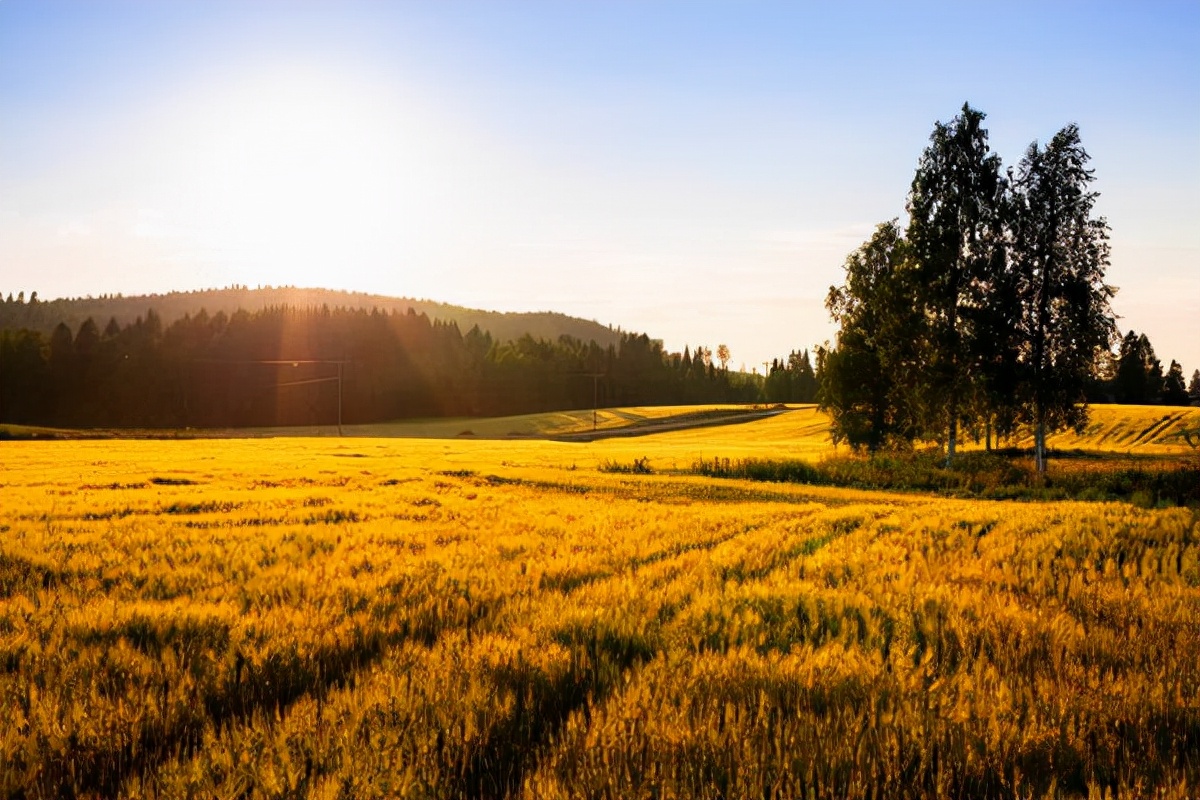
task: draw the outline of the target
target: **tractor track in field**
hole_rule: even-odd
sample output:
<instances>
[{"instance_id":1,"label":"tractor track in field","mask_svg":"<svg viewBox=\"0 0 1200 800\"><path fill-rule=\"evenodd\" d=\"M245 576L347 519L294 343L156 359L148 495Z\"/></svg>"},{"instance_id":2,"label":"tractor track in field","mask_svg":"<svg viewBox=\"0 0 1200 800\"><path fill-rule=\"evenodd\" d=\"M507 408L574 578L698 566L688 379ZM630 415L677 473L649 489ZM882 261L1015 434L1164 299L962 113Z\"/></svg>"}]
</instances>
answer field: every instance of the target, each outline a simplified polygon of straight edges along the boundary
<instances>
[{"instance_id":1,"label":"tractor track in field","mask_svg":"<svg viewBox=\"0 0 1200 800\"><path fill-rule=\"evenodd\" d=\"M585 431L545 436L545 440L564 442L590 442L612 438L627 438L674 431L739 424L772 417L789 412L793 409L773 409L762 410L738 410L711 412L704 412L636 423L616 428Z\"/></svg>"}]
</instances>

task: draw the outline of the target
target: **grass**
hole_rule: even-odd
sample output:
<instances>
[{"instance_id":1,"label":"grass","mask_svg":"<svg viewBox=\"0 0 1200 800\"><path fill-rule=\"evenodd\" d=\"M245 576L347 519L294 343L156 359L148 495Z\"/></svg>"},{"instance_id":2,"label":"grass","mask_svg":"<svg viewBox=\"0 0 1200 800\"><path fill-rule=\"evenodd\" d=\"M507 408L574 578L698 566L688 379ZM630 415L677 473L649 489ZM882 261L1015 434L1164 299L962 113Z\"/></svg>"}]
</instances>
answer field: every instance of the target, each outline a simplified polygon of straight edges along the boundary
<instances>
[{"instance_id":1,"label":"grass","mask_svg":"<svg viewBox=\"0 0 1200 800\"><path fill-rule=\"evenodd\" d=\"M777 457L782 453L808 460L825 457L831 449L828 417L811 405L789 406L789 413L730 427L688 429L655 434L655 449L692 459L704 451L719 451L719 455L730 458L767 454ZM1186 430L1200 436L1200 408L1152 406L1100 405L1091 407L1091 421L1083 433L1060 432L1049 437L1047 446L1060 453L1086 452L1146 456L1175 456L1195 452L1185 439ZM494 418L466 418L413 420L367 425L345 425L342 433L351 438L464 439L548 438L591 432L594 414L590 409ZM244 430L76 430L0 424L0 439L154 438L336 437L336 425L313 428L264 428ZM656 423L701 418L705 415L750 409L741 405L673 406L600 409L597 413L599 430L618 431ZM1025 432L1002 444L1008 449L1031 449L1033 439ZM983 450L983 444L967 440L961 444L964 451Z\"/></svg>"},{"instance_id":2,"label":"grass","mask_svg":"<svg viewBox=\"0 0 1200 800\"><path fill-rule=\"evenodd\" d=\"M848 471L878 469L870 461L832 456L814 408L755 422L589 443L419 438L31 441L4 443L0 491L0 797L391 797L568 798L581 797L1190 797L1200 776L1200 511L1145 502L990 501L916 493L686 474L699 458L811 475L835 462ZM1056 459L1053 480L1091 482L1129 466L1152 474L1181 457L1167 430L1108 455ZM953 479L985 480L995 457L969 453ZM918 462L907 480L949 480Z\"/></svg>"},{"instance_id":3,"label":"grass","mask_svg":"<svg viewBox=\"0 0 1200 800\"><path fill-rule=\"evenodd\" d=\"M1200 431L1200 408L1153 406L1098 405L1091 407L1091 421L1081 435L1070 433L1059 434L1050 439L1050 447L1062 450L1079 450L1154 455L1169 455L1194 450L1186 442L1183 435L1184 430ZM1022 447L1032 447L1032 436L1025 435L1013 443Z\"/></svg>"},{"instance_id":4,"label":"grass","mask_svg":"<svg viewBox=\"0 0 1200 800\"><path fill-rule=\"evenodd\" d=\"M1059 463L1052 476L1039 475L1028 461L1007 453L968 452L959 456L952 467L946 468L943 455L935 451L873 457L833 456L814 462L792 459L725 459L697 460L690 469L695 474L715 477L875 489L931 492L947 496L988 499L1129 501L1144 507L1179 505L1200 505L1200 460L1159 458L1139 459L1093 456ZM608 471L622 471L615 465Z\"/></svg>"},{"instance_id":5,"label":"grass","mask_svg":"<svg viewBox=\"0 0 1200 800\"><path fill-rule=\"evenodd\" d=\"M593 430L593 410L584 409L490 418L434 418L359 425L347 424L341 429L344 436L363 438L478 438L482 439L541 438L585 433ZM70 429L0 423L0 440L120 438L182 438L301 437L329 437L338 435L337 425L305 427L272 427L244 429ZM712 405L708 406L660 406L599 409L595 414L596 430L609 431L641 426L658 421L745 410L743 405Z\"/></svg>"}]
</instances>

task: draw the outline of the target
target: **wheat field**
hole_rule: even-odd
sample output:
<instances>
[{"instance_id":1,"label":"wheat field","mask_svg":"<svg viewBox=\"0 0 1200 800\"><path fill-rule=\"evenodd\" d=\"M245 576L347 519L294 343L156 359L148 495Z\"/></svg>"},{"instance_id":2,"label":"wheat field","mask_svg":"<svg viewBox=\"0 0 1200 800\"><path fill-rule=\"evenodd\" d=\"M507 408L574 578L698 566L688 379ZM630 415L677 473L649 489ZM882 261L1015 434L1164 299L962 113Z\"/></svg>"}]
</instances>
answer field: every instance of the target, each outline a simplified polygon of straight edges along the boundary
<instances>
[{"instance_id":1,"label":"wheat field","mask_svg":"<svg viewBox=\"0 0 1200 800\"><path fill-rule=\"evenodd\" d=\"M802 410L753 423L591 443L405 438L16 442L0 445L0 795L7 797L684 798L1195 797L1200 785L1200 514L1189 508L1141 509L1122 503L972 501L819 487L711 479L669 472L699 455L813 454L828 448L816 410ZM1186 451L1149 412L1094 417L1093 445L1161 448L1154 455ZM651 459L657 474L613 474L597 467L636 455ZM1114 431L1143 432L1152 422L1165 430L1132 444Z\"/></svg>"}]
</instances>

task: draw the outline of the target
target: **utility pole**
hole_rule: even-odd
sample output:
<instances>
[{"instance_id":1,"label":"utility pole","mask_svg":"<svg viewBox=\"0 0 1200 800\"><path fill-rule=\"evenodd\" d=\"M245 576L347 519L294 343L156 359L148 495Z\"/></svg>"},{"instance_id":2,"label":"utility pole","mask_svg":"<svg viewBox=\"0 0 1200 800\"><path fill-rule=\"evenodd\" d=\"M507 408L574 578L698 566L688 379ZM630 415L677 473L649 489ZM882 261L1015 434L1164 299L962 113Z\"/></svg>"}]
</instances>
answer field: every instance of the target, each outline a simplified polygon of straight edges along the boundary
<instances>
[{"instance_id":1,"label":"utility pole","mask_svg":"<svg viewBox=\"0 0 1200 800\"><path fill-rule=\"evenodd\" d=\"M583 377L590 377L593 381L593 431L596 431L598 427L598 384L599 378L607 376L607 373L595 372L580 372L571 374L579 374Z\"/></svg>"},{"instance_id":2,"label":"utility pole","mask_svg":"<svg viewBox=\"0 0 1200 800\"><path fill-rule=\"evenodd\" d=\"M332 382L337 381L337 425L339 437L343 436L342 418L343 396L343 368L347 362L343 360L325 360L319 359L305 360L301 359L292 361L266 360L251 363L270 364L291 364L294 368L303 365L324 365L333 364L337 366L337 375L333 376L280 383L276 387L283 387L308 385Z\"/></svg>"},{"instance_id":3,"label":"utility pole","mask_svg":"<svg viewBox=\"0 0 1200 800\"><path fill-rule=\"evenodd\" d=\"M598 379L604 376L604 373L588 373L593 380L593 432L597 431L598 425Z\"/></svg>"},{"instance_id":4,"label":"utility pole","mask_svg":"<svg viewBox=\"0 0 1200 800\"><path fill-rule=\"evenodd\" d=\"M343 425L342 418L344 365L349 362L345 360L319 359L294 359L227 360L221 359L196 359L197 363L245 364L298 367L302 365L337 365L337 375L277 383L274 387L279 388L337 382L337 425L339 437L343 436Z\"/></svg>"}]
</instances>

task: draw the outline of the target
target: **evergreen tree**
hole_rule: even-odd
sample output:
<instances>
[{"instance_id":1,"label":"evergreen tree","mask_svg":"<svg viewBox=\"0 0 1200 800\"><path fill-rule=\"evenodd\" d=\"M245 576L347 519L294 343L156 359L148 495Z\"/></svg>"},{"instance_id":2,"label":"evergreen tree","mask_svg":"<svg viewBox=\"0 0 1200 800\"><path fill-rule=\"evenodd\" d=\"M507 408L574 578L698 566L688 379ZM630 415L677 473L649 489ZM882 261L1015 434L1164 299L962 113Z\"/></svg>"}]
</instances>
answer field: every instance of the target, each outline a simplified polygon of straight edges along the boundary
<instances>
[{"instance_id":1,"label":"evergreen tree","mask_svg":"<svg viewBox=\"0 0 1200 800\"><path fill-rule=\"evenodd\" d=\"M81 325L75 336L74 345L76 356L84 363L88 363L95 355L101 340L101 334L95 323L89 316Z\"/></svg>"},{"instance_id":2,"label":"evergreen tree","mask_svg":"<svg viewBox=\"0 0 1200 800\"><path fill-rule=\"evenodd\" d=\"M45 346L40 333L23 329L18 331L0 330L0 422L42 422L49 421L46 408L47 376L47 364L44 351Z\"/></svg>"},{"instance_id":3,"label":"evergreen tree","mask_svg":"<svg viewBox=\"0 0 1200 800\"><path fill-rule=\"evenodd\" d=\"M70 329L65 323L59 323L52 332L49 345L50 349L50 360L51 368L62 373L69 372L74 363L74 339Z\"/></svg>"},{"instance_id":4,"label":"evergreen tree","mask_svg":"<svg viewBox=\"0 0 1200 800\"><path fill-rule=\"evenodd\" d=\"M1200 401L1200 369L1196 369L1193 373L1188 389L1188 393L1189 397L1193 402Z\"/></svg>"},{"instance_id":5,"label":"evergreen tree","mask_svg":"<svg viewBox=\"0 0 1200 800\"><path fill-rule=\"evenodd\" d=\"M1163 384L1162 403L1166 405L1181 406L1188 406L1190 401L1184 378L1182 366L1176 361L1172 360Z\"/></svg>"},{"instance_id":6,"label":"evergreen tree","mask_svg":"<svg viewBox=\"0 0 1200 800\"><path fill-rule=\"evenodd\" d=\"M763 383L763 398L766 403L786 403L790 398L790 383L788 370L785 369L778 359L773 359L769 367Z\"/></svg>"},{"instance_id":7,"label":"evergreen tree","mask_svg":"<svg viewBox=\"0 0 1200 800\"><path fill-rule=\"evenodd\" d=\"M47 387L53 406L49 411L56 416L60 424L74 424L76 417L74 410L75 388L78 382L76 371L77 364L75 356L73 336L69 327L64 323L59 323L52 332L49 343L48 378Z\"/></svg>"},{"instance_id":8,"label":"evergreen tree","mask_svg":"<svg viewBox=\"0 0 1200 800\"><path fill-rule=\"evenodd\" d=\"M793 393L791 401L798 403L811 403L816 400L817 390L817 382L809 352L806 348L800 353L793 352L789 357L789 368L793 374Z\"/></svg>"},{"instance_id":9,"label":"evergreen tree","mask_svg":"<svg viewBox=\"0 0 1200 800\"><path fill-rule=\"evenodd\" d=\"M1161 365L1147 336L1130 330L1121 342L1118 357L1114 388L1118 402L1129 404L1146 404L1156 402L1161 388Z\"/></svg>"},{"instance_id":10,"label":"evergreen tree","mask_svg":"<svg viewBox=\"0 0 1200 800\"><path fill-rule=\"evenodd\" d=\"M1143 334L1145 352L1150 353L1149 365L1146 381L1146 402L1151 403L1160 402L1163 389L1163 374L1161 361L1153 353L1153 349L1150 345L1147 337Z\"/></svg>"}]
</instances>

